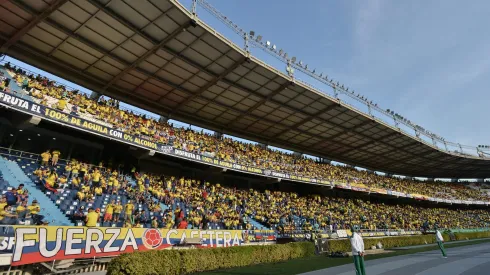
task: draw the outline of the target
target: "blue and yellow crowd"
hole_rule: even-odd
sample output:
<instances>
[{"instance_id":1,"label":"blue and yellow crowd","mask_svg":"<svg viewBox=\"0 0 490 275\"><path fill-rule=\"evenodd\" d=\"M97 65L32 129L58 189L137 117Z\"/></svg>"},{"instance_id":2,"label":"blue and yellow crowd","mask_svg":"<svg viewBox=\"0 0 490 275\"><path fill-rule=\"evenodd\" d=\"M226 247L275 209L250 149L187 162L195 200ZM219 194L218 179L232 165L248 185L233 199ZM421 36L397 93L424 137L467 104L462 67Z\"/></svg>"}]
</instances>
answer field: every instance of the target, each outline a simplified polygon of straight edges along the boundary
<instances>
[{"instance_id":1,"label":"blue and yellow crowd","mask_svg":"<svg viewBox=\"0 0 490 275\"><path fill-rule=\"evenodd\" d=\"M77 190L77 199L81 201L92 202L95 197L104 194L117 194L127 196L130 201L124 205L119 202L111 201L103 214L99 209L94 211L89 226L99 222L116 222L123 221L125 227L139 227L150 223L152 227L165 228L208 228L209 224L216 223L227 229L253 229L249 219L254 219L265 227L281 231L302 229L307 230L331 230L346 229L352 224L360 225L364 229L394 229L417 230L427 225L437 225L444 228L465 228L486 227L490 225L490 212L486 210L478 210L424 207L410 204L392 204L373 202L368 200L315 195L301 196L292 192L245 190L185 177L156 175L132 171L132 185L127 177L115 170L91 165L73 159L64 166L64 172L60 175L50 166L43 166L34 172L45 184L54 189L69 188ZM138 204L146 204L151 212L164 214L155 216L150 220L134 207ZM46 152L41 155L43 163L52 163L52 159L46 158L53 153ZM178 207L171 207L162 212L161 204ZM88 222L82 210L80 220Z\"/></svg>"},{"instance_id":2,"label":"blue and yellow crowd","mask_svg":"<svg viewBox=\"0 0 490 275\"><path fill-rule=\"evenodd\" d=\"M133 202L148 203L153 212L162 211L158 203L186 205L186 211L178 209L166 211L161 219L156 218L150 222L153 227L179 228L184 227L204 228L211 223L219 223L228 229L250 228L251 224L248 219L252 218L267 227L283 230L292 229L332 229L347 228L348 224L361 224L363 228L375 229L386 228L416 229L427 223L437 224L441 227L477 227L489 225L489 211L479 210L457 210L446 208L430 208L412 205L375 203L364 200L316 196L300 196L295 193L272 191L240 190L190 178L133 173L137 185L129 184L126 177L113 170L98 168L72 159L66 166L64 175L58 175L50 169L39 169L36 173L51 188L55 189L67 186L76 189L78 200L90 200L95 196L109 193L126 194ZM85 94L68 89L42 76L28 75L6 64L10 75L2 81L4 90L8 90L5 81L11 78L38 103L64 112L83 117L114 128L120 131L172 146L190 152L203 154L234 163L301 176L320 178L334 182L341 182L439 198L489 201L488 195L479 190L452 183L419 182L413 180L382 176L348 167L319 163L309 158L301 157L228 138L221 138L205 133L182 128L119 108L119 102L112 99L91 99ZM135 212L131 205L118 205L114 201L103 214L93 210L90 222L96 221L123 219L126 226L138 226L149 221L139 219L144 215ZM59 158L59 152L44 152L41 161L48 163Z\"/></svg>"}]
</instances>

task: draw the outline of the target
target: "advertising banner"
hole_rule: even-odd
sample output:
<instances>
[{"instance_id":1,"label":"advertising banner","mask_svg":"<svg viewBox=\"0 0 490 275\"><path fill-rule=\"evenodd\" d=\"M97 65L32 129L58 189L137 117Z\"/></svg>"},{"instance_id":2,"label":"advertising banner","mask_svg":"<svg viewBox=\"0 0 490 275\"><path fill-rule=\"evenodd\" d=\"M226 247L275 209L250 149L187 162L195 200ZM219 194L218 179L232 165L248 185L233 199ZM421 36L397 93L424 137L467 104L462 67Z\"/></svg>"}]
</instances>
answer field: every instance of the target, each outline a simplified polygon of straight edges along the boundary
<instances>
[{"instance_id":1,"label":"advertising banner","mask_svg":"<svg viewBox=\"0 0 490 275\"><path fill-rule=\"evenodd\" d=\"M200 238L203 243L196 248L223 247L228 247L242 245L243 241L242 231L236 230L194 230L190 229L182 230L173 229L119 228L78 227L32 226L10 226L6 228L15 232L14 246L9 250L12 254L12 266L67 259L91 258L96 257L111 256L138 251L167 249L172 246L183 244L187 238ZM9 248L7 242L5 247Z\"/></svg>"}]
</instances>

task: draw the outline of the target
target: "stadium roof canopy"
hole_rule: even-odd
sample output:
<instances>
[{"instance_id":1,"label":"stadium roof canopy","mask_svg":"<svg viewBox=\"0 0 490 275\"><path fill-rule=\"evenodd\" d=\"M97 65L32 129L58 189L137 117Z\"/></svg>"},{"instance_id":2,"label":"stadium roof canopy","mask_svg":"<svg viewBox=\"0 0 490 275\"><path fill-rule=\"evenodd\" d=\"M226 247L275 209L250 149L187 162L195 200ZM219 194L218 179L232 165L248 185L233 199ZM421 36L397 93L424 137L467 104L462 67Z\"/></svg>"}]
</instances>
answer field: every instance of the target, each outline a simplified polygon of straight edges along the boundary
<instances>
[{"instance_id":1,"label":"stadium roof canopy","mask_svg":"<svg viewBox=\"0 0 490 275\"><path fill-rule=\"evenodd\" d=\"M413 176L464 178L479 178L490 177L490 163L478 157L466 157L441 151L430 143L413 138L394 127L354 109L341 101L300 83L293 83L290 77L251 56L247 57L247 53L198 19L192 20L192 14L174 0L145 1L99 0L11 0L0 2L0 51L28 63L90 89L159 114L209 129L304 153L340 161L374 170Z\"/></svg>"}]
</instances>

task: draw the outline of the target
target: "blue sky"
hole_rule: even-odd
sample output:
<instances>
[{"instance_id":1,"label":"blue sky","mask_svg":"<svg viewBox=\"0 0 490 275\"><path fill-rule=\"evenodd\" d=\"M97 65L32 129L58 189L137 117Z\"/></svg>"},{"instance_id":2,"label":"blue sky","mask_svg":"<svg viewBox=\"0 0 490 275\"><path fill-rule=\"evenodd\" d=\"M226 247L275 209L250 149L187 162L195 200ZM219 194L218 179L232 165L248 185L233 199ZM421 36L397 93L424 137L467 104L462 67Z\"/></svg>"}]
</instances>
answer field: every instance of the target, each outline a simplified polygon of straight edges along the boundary
<instances>
[{"instance_id":1,"label":"blue sky","mask_svg":"<svg viewBox=\"0 0 490 275\"><path fill-rule=\"evenodd\" d=\"M391 109L445 139L469 145L488 144L490 131L486 124L490 99L490 43L489 17L490 1L477 0L466 2L449 0L431 1L397 1L369 0L343 1L319 0L298 1L260 0L235 1L223 0L209 0L207 1L245 30L253 30L280 48L304 61L310 67L323 72L372 100L385 109ZM202 8L198 8L198 16L241 46L241 39L219 23ZM276 66L285 67L257 49L251 52ZM182 0L183 4L190 7L190 0Z\"/></svg>"},{"instance_id":2,"label":"blue sky","mask_svg":"<svg viewBox=\"0 0 490 275\"><path fill-rule=\"evenodd\" d=\"M253 30L282 49L306 63L318 72L322 72L372 100L384 109L391 109L447 140L469 145L490 144L488 138L490 131L486 124L490 94L486 91L490 86L490 32L487 28L490 24L488 13L490 1L477 0L465 2L451 0L429 1L415 0L411 1L355 0L347 1L313 0L302 1L256 0L239 1L235 0L207 0L212 5L246 31ZM198 16L203 20L239 45L243 44L242 39L236 35L202 8L198 6ZM258 49L252 49L252 54L280 69L284 69L284 65ZM297 77L330 92L327 88L298 73ZM184 5L190 8L191 0L180 0Z\"/></svg>"}]
</instances>

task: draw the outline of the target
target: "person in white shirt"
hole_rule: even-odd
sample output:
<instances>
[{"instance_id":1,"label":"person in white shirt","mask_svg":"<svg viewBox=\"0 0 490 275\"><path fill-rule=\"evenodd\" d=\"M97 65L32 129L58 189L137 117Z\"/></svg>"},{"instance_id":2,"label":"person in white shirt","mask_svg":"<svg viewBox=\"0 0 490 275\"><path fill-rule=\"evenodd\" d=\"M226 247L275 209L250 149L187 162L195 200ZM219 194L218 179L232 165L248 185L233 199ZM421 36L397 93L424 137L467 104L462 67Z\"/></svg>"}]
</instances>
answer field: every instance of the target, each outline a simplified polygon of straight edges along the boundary
<instances>
[{"instance_id":1,"label":"person in white shirt","mask_svg":"<svg viewBox=\"0 0 490 275\"><path fill-rule=\"evenodd\" d=\"M447 255L445 251L444 244L443 246L444 241L443 237L441 233L436 226L434 229L435 229L436 243L437 241L438 246L442 253L443 257L443 258L447 258Z\"/></svg>"},{"instance_id":2,"label":"person in white shirt","mask_svg":"<svg viewBox=\"0 0 490 275\"><path fill-rule=\"evenodd\" d=\"M352 234L353 235L349 236L352 248L352 253L354 261L356 271L356 275L366 275L364 263L364 243L362 237L356 232L357 230L352 225L351 227Z\"/></svg>"}]
</instances>

